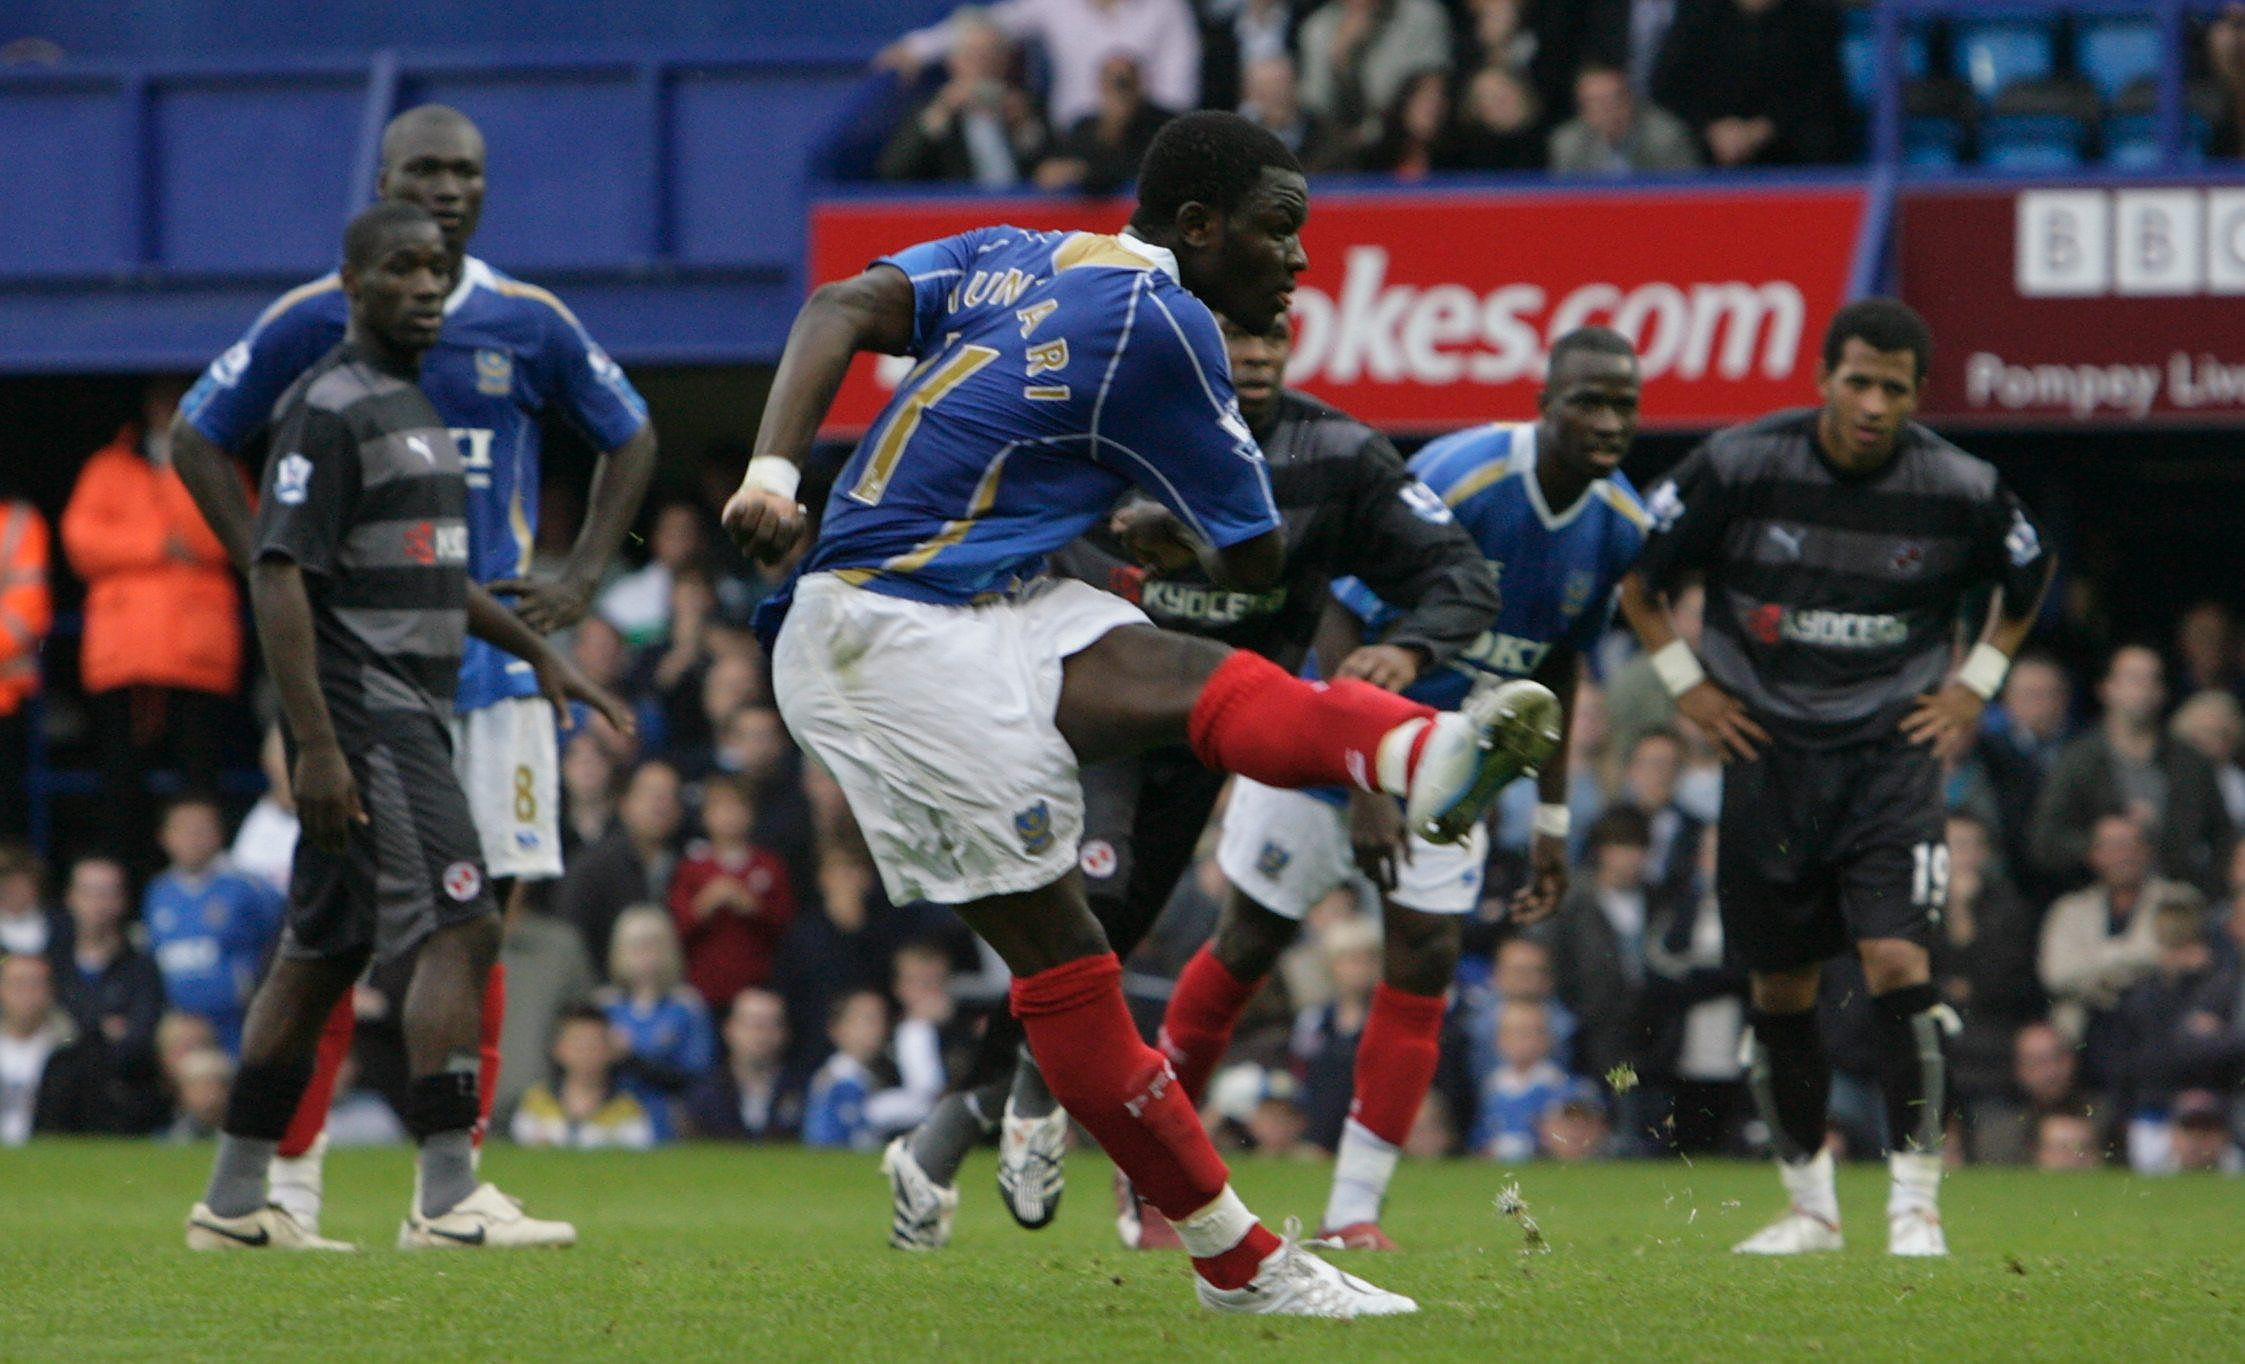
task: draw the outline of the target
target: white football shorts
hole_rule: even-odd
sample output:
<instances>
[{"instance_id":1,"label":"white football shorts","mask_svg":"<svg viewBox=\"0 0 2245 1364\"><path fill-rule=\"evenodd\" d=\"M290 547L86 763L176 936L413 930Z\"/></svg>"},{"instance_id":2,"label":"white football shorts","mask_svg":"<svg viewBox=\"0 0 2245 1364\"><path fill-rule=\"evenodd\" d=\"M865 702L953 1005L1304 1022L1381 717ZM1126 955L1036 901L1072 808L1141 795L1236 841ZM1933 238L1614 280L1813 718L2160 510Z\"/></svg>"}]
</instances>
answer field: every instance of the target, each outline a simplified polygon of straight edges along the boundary
<instances>
[{"instance_id":1,"label":"white football shorts","mask_svg":"<svg viewBox=\"0 0 2245 1364\"><path fill-rule=\"evenodd\" d=\"M454 766L478 832L489 877L546 880L562 875L560 828L557 719L552 705L542 697L513 697L451 718Z\"/></svg>"},{"instance_id":2,"label":"white football shorts","mask_svg":"<svg viewBox=\"0 0 2245 1364\"><path fill-rule=\"evenodd\" d=\"M1349 881L1356 871L1348 833L1346 809L1305 792L1271 787L1245 778L1235 778L1216 851L1220 868L1237 889L1260 905L1290 920L1301 921L1310 907ZM1410 835L1408 860L1398 859L1396 888L1387 898L1393 903L1430 914L1470 914L1478 907L1488 853L1487 830L1478 823L1467 837L1454 844L1435 844Z\"/></svg>"}]
</instances>

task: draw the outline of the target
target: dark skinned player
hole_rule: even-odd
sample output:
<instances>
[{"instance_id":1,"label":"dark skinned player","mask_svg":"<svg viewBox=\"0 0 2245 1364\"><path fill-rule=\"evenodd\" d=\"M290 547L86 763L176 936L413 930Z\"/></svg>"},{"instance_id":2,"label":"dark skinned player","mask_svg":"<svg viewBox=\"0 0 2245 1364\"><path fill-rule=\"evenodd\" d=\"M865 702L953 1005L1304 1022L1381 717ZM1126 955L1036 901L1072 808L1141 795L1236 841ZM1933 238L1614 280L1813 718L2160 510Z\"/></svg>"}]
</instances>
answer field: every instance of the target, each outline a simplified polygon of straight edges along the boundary
<instances>
[{"instance_id":1,"label":"dark skinned player","mask_svg":"<svg viewBox=\"0 0 2245 1364\"><path fill-rule=\"evenodd\" d=\"M1991 468L1912 420L1934 343L1919 315L1893 299L1871 298L1844 307L1827 329L1818 374L1822 407L1784 412L1713 436L1652 493L1655 533L1622 594L1623 609L1682 713L1723 748L1726 760L1716 877L1726 949L1751 972L1750 1087L1771 1130L1791 1210L1736 1248L1741 1253L1783 1255L1840 1250L1840 1215L1825 1136L1830 1077L1815 1010L1822 962L1852 947L1861 959L1876 1009L1890 1152L1889 1252L1908 1257L1948 1253L1937 1200L1942 1161L1947 1040L1958 1024L1931 982L1929 952L1948 889L1940 768L1976 739L1982 712L2026 637L2055 566L2026 510ZM1677 637L1662 599L1688 572L1705 575L1706 609L1700 657ZM1960 669L1953 659L1960 609L1986 587L1996 599Z\"/></svg>"}]
</instances>

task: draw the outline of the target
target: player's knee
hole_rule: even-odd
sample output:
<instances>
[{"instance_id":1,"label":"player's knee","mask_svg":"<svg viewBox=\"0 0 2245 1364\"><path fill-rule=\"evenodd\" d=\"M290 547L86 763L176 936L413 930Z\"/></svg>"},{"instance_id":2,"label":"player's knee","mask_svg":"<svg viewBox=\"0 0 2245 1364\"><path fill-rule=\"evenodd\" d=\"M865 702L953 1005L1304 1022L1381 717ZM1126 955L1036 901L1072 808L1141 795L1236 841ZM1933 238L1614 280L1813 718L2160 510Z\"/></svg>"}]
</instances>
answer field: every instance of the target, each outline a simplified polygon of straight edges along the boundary
<instances>
[{"instance_id":1,"label":"player's knee","mask_svg":"<svg viewBox=\"0 0 2245 1364\"><path fill-rule=\"evenodd\" d=\"M1771 1014L1788 1014L1805 1012L1816 1007L1820 970L1814 966L1791 971L1777 972L1754 972L1751 977L1750 990L1753 1006L1761 1012Z\"/></svg>"},{"instance_id":2,"label":"player's knee","mask_svg":"<svg viewBox=\"0 0 2245 1364\"><path fill-rule=\"evenodd\" d=\"M1268 974L1280 956L1298 934L1300 925L1236 895L1226 911L1211 951L1231 975L1240 980L1256 980Z\"/></svg>"},{"instance_id":3,"label":"player's knee","mask_svg":"<svg viewBox=\"0 0 2245 1364\"><path fill-rule=\"evenodd\" d=\"M1930 980L1930 957L1927 949L1916 943L1901 939L1873 939L1859 943L1859 952L1870 992L1875 996L1926 983Z\"/></svg>"},{"instance_id":4,"label":"player's knee","mask_svg":"<svg viewBox=\"0 0 2245 1364\"><path fill-rule=\"evenodd\" d=\"M1440 994L1453 979L1462 950L1462 922L1454 916L1437 916L1390 905L1386 914L1386 950L1383 979L1392 988L1420 995Z\"/></svg>"}]
</instances>

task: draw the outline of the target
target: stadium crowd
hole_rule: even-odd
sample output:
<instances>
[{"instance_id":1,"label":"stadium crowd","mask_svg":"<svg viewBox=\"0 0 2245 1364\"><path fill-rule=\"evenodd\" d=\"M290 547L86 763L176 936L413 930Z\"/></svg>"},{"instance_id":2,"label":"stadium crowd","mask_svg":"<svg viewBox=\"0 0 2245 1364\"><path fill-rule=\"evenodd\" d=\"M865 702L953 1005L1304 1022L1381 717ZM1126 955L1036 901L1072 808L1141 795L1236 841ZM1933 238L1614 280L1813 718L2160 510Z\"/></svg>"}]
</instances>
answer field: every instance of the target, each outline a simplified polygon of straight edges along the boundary
<instances>
[{"instance_id":1,"label":"stadium crowd","mask_svg":"<svg viewBox=\"0 0 2245 1364\"><path fill-rule=\"evenodd\" d=\"M888 903L838 787L790 743L746 618L781 575L741 559L715 531L713 503L679 495L652 506L642 566L615 571L568 647L588 672L632 697L636 739L584 714L563 741L565 872L509 918L503 950L509 992L495 1128L526 1144L638 1147L674 1140L794 1141L867 1150L926 1115L1006 992L1005 970L946 909ZM276 731L263 736L268 791L245 811L217 796L210 767L244 689L238 597L158 441L131 429L85 463L53 544L29 503L0 502L0 616L9 795L0 841L0 1144L71 1131L208 1138L221 1116L246 1003L273 944L295 830ZM2167 646L2126 643L2079 584L2013 672L1976 748L1948 774L1949 838L1917 871L1948 896L1936 978L1963 1025L1955 1054L1955 1158L2056 1168L2245 1169L2237 1138L2245 1032L2245 646L2232 611L2212 602L2185 610ZM1452 993L1439 1073L1410 1149L1509 1160L1753 1151L1763 1142L1739 1064L1746 977L1727 963L1709 882L1722 763L1674 710L1646 659L1617 635L1593 659L1575 711L1574 883L1562 914L1525 935L1507 929L1502 909L1524 872L1535 793L1521 782L1499 810L1490 882ZM1348 1111L1355 1048L1380 971L1376 899L1363 884L1323 902L1240 1029L1206 1114L1233 1146L1290 1154L1332 1150ZM102 768L100 820L49 867L24 843L23 732L42 681L89 715ZM403 1140L400 984L378 971L356 992L359 1043L329 1127L337 1143ZM1857 966L1827 972L1823 1007L1837 1071L1833 1140L1865 1159L1882 1149L1872 1013ZM1175 972L1211 931L1226 887L1205 854L1130 967L1133 1004L1150 1030ZM81 662L38 676L52 589L66 571L86 586ZM170 647L164 630L200 610L214 662ZM148 430L163 431L176 388L151 390ZM563 553L576 528L554 516L541 539ZM738 453L717 447L706 460L722 489ZM181 793L151 810L151 774Z\"/></svg>"}]
</instances>

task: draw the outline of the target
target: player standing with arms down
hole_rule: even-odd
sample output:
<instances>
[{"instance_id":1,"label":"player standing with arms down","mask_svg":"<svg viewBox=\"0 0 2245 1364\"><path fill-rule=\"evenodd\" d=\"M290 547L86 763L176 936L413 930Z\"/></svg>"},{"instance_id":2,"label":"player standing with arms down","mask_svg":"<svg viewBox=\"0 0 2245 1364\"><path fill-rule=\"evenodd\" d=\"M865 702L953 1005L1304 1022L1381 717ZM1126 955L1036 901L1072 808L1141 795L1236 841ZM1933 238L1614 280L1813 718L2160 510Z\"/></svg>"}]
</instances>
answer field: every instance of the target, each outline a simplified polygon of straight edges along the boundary
<instances>
[{"instance_id":1,"label":"player standing with arms down","mask_svg":"<svg viewBox=\"0 0 2245 1364\"><path fill-rule=\"evenodd\" d=\"M1941 764L1965 748L2028 632L2055 565L2025 509L1992 469L1912 420L1933 344L1922 318L1895 300L1872 298L1843 307L1826 333L1819 373L1822 408L1784 412L1710 438L1649 499L1656 530L1622 593L1623 609L1680 710L1726 750L1716 879L1725 939L1751 973L1750 1081L1758 1105L1772 1131L1791 1211L1735 1248L1745 1254L1790 1254L1841 1249L1840 1216L1825 1137L1830 1074L1815 1012L1821 963L1853 943L1876 1003L1890 1151L1889 1251L1900 1256L1946 1255L1937 1202L1944 1132L1945 1046L1957 1023L1930 981L1929 948L1946 898L1947 862L1939 787ZM1694 570L1706 575L1705 664L1678 638L1658 598ZM1949 672L1959 611L1974 590L1993 585L1997 596L1986 627L1955 676Z\"/></svg>"},{"instance_id":2,"label":"player standing with arms down","mask_svg":"<svg viewBox=\"0 0 2245 1364\"><path fill-rule=\"evenodd\" d=\"M1461 952L1464 918L1479 908L1488 845L1483 827L1453 845L1435 844L1405 832L1391 799L1351 792L1345 817L1339 792L1282 791L1242 779L1225 814L1217 860L1233 887L1214 938L1183 969L1166 1014L1160 1043L1197 1103L1241 1014L1296 933L1310 907L1350 879L1352 855L1383 892L1384 969L1357 1047L1354 1102L1344 1127L1320 1237L1359 1249L1395 1249L1378 1222L1400 1151L1434 1078L1447 993ZM1504 598L1492 628L1448 665L1418 680L1404 695L1441 708L1455 707L1482 678L1532 676L1572 703L1582 654L1610 624L1615 589L1642 547L1650 520L1619 467L1635 435L1641 386L1637 358L1625 338L1607 329L1581 329L1561 337L1551 348L1537 422L1476 427L1432 442L1410 464L1475 540ZM1512 902L1513 922L1531 924L1554 912L1567 890L1567 715L1557 715L1552 759L1541 766L1529 881ZM1346 640L1366 630L1392 643L1393 609L1363 583L1334 588Z\"/></svg>"},{"instance_id":3,"label":"player standing with arms down","mask_svg":"<svg viewBox=\"0 0 2245 1364\"><path fill-rule=\"evenodd\" d=\"M362 213L346 232L342 287L351 307L345 340L310 367L279 402L248 574L259 640L280 696L303 835L294 856L283 941L249 1008L240 1061L207 1194L190 1212L186 1241L191 1249L341 1249L268 1200L267 1169L308 1083L324 1022L371 959L413 961L402 1010L411 1083L404 1118L420 1149L416 1197L400 1237L405 1248L572 1244L573 1228L526 1217L516 1202L475 1178L470 1135L478 1120L477 1047L486 977L498 952L498 918L450 751L449 719L467 630L525 660L549 700L580 697L627 724L628 713L468 578L467 493L460 454L417 383L419 359L439 335L452 267L437 223L419 206L384 202Z\"/></svg>"},{"instance_id":4,"label":"player standing with arms down","mask_svg":"<svg viewBox=\"0 0 2245 1364\"><path fill-rule=\"evenodd\" d=\"M1359 682L1307 685L1258 655L1152 627L1135 605L1079 582L1042 575L1044 557L1085 534L1133 484L1171 513L1159 535L1197 553L1219 586L1266 591L1283 576L1285 539L1260 454L1238 413L1212 306L1251 332L1274 325L1306 260L1298 238L1309 204L1300 166L1277 139L1238 116L1202 111L1165 124L1144 159L1131 232L1116 237L989 228L914 247L814 293L792 328L743 482L724 519L746 550L774 560L801 540L807 515L794 496L799 463L857 351L915 354L921 359L843 471L801 576L762 612L782 715L843 788L892 897L948 903L1012 968L1012 1005L1052 1092L1180 1232L1203 1304L1217 1311L1347 1317L1415 1311L1414 1302L1357 1280L1265 1229L1244 1206L1166 1060L1139 1039L1122 994L1120 964L1087 904L1077 858L1083 808L1078 765L1188 741L1204 763L1283 785L1349 784L1403 796L1412 823L1458 838L1523 763L1522 686L1481 693L1448 716Z\"/></svg>"},{"instance_id":5,"label":"player standing with arms down","mask_svg":"<svg viewBox=\"0 0 2245 1364\"><path fill-rule=\"evenodd\" d=\"M1359 575L1406 611L1385 640L1348 659L1333 673L1396 689L1479 639L1498 609L1498 595L1477 548L1437 497L1416 480L1386 437L1318 399L1281 387L1291 341L1291 323L1283 316L1261 334L1220 319L1240 411L1264 456L1288 544L1282 583L1261 593L1215 587L1194 557L1141 566L1135 530L1165 517L1158 503L1132 500L1104 527L1053 556L1055 570L1132 599L1157 625L1257 652L1292 672L1304 660L1334 577ZM998 1184L1011 1213L1026 1228L1047 1225L1058 1210L1068 1120L1026 1054L1018 1021L1001 1013L985 1028L968 1081L884 1159L894 1202L890 1241L900 1249L936 1249L948 1241L957 1171L969 1147L1002 1123ZM1080 860L1089 902L1118 957L1126 958L1148 935L1189 864L1227 775L1204 766L1188 746L1180 745L1084 768L1084 835ZM1169 1227L1150 1209L1138 1224L1156 1235ZM1167 545L1144 546L1157 559Z\"/></svg>"},{"instance_id":6,"label":"player standing with arms down","mask_svg":"<svg viewBox=\"0 0 2245 1364\"><path fill-rule=\"evenodd\" d=\"M446 300L443 336L423 360L420 383L461 449L468 480L471 575L496 593L512 595L524 620L540 633L569 627L584 618L602 574L638 513L654 465L655 439L641 396L559 300L542 289L513 280L465 252L484 204L485 146L476 125L453 109L429 104L400 113L384 130L379 194L425 208L443 230L455 286ZM463 659L454 724L456 762L483 845L485 864L503 905L523 893L522 883L561 875L556 717L526 663L472 638ZM175 458L201 509L246 572L249 512L225 452L243 452L267 423L278 395L341 338L348 311L338 276L330 275L285 294L205 374L183 402L174 430ZM529 578L540 503L540 422L556 411L570 419L603 454L593 477L587 520L558 578ZM321 1198L322 1134L337 1072L350 1047L354 1017L346 1000L335 1011L302 1112L282 1145L274 1192L306 1225L316 1228ZM494 972L485 1021L482 1101L488 1118L504 999L503 972Z\"/></svg>"}]
</instances>

